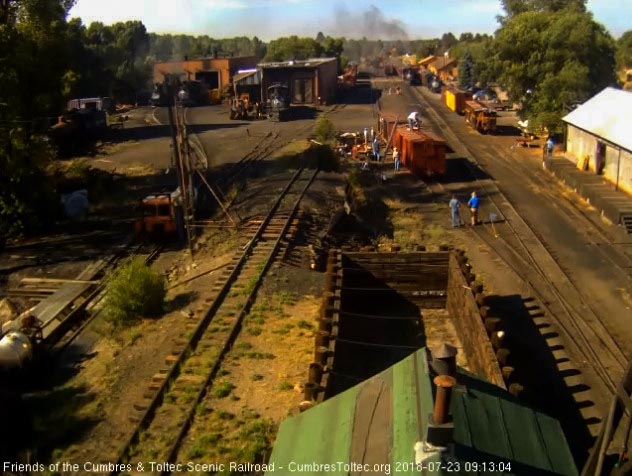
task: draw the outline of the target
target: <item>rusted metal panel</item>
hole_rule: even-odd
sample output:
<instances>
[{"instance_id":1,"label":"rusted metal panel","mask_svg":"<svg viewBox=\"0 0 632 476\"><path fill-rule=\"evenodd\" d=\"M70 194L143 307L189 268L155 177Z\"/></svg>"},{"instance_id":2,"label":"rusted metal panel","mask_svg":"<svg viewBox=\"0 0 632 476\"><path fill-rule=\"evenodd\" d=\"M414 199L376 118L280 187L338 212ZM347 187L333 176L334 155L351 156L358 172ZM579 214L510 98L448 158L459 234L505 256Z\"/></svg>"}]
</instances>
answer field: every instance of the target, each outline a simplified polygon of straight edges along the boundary
<instances>
[{"instance_id":1,"label":"rusted metal panel","mask_svg":"<svg viewBox=\"0 0 632 476\"><path fill-rule=\"evenodd\" d=\"M412 131L403 126L398 126L393 135L393 146L400 148L400 157L401 163L415 174L421 177L428 177L436 175L443 175L446 171L446 145L444 141L429 131Z\"/></svg>"}]
</instances>

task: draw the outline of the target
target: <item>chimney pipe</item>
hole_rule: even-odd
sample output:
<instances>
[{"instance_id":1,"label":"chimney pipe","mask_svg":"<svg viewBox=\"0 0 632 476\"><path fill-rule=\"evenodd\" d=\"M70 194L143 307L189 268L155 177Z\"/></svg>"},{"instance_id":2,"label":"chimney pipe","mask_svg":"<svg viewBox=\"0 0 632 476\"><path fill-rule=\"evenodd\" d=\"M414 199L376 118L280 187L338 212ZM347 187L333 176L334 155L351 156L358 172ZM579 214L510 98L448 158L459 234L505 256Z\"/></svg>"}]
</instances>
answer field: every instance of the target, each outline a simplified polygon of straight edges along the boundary
<instances>
[{"instance_id":1,"label":"chimney pipe","mask_svg":"<svg viewBox=\"0 0 632 476\"><path fill-rule=\"evenodd\" d=\"M432 358L431 365L433 371L435 375L448 375L454 377L456 376L456 360L457 350L454 346L443 343L431 351Z\"/></svg>"},{"instance_id":2,"label":"chimney pipe","mask_svg":"<svg viewBox=\"0 0 632 476\"><path fill-rule=\"evenodd\" d=\"M434 423L440 425L448 422L448 416L452 389L456 384L456 380L454 377L447 375L440 375L435 377L433 381L437 388L433 416Z\"/></svg>"}]
</instances>

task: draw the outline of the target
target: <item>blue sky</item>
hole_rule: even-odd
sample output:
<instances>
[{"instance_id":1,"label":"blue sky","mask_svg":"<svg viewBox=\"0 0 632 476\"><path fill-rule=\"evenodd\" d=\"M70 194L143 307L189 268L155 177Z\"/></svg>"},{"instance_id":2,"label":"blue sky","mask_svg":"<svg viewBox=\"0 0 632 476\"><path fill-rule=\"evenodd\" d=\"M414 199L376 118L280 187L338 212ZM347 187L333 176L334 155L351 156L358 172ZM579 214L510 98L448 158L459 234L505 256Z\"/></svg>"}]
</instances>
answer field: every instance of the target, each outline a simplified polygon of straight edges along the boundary
<instances>
[{"instance_id":1,"label":"blue sky","mask_svg":"<svg viewBox=\"0 0 632 476\"><path fill-rule=\"evenodd\" d=\"M106 24L133 19L141 20L150 32L167 33L207 34L212 37L255 36L267 40L286 35L314 36L321 30L325 35L393 39L433 38L450 31L457 36L462 32L491 33L497 28L496 15L502 13L499 0L376 0L367 2L351 0L101 0L78 0L70 13L70 17L81 17L84 22L101 21ZM632 27L632 0L588 0L588 6L596 20L604 25L616 38Z\"/></svg>"}]
</instances>

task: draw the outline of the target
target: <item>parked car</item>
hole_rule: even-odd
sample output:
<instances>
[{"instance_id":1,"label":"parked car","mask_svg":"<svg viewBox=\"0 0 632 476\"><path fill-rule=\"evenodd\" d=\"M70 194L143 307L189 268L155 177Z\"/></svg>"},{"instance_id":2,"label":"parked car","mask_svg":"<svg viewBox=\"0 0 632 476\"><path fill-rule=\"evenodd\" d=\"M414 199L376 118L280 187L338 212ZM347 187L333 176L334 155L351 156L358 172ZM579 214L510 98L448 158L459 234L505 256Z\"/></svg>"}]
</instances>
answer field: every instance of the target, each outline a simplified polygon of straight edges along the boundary
<instances>
[{"instance_id":1,"label":"parked car","mask_svg":"<svg viewBox=\"0 0 632 476\"><path fill-rule=\"evenodd\" d=\"M497 100L498 96L496 92L490 89L483 89L474 93L473 98L474 100L485 101L490 101Z\"/></svg>"},{"instance_id":2,"label":"parked car","mask_svg":"<svg viewBox=\"0 0 632 476\"><path fill-rule=\"evenodd\" d=\"M465 90L473 94L473 95L477 93L483 89L477 86L468 86L470 87L466 87Z\"/></svg>"}]
</instances>

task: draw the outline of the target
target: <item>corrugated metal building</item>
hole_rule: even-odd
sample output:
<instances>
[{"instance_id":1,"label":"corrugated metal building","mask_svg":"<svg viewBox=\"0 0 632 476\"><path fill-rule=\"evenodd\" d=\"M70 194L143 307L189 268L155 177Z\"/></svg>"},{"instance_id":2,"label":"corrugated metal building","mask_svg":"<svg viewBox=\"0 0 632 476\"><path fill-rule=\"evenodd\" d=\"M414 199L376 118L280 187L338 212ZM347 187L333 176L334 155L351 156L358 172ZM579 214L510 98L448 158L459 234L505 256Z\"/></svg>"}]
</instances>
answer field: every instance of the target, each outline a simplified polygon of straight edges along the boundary
<instances>
[{"instance_id":1,"label":"corrugated metal building","mask_svg":"<svg viewBox=\"0 0 632 476\"><path fill-rule=\"evenodd\" d=\"M630 115L632 108L632 93L612 88L606 88L598 94L567 115L563 119L567 126L566 143L566 150L569 157L574 160L580 170L590 170L603 176L617 187L632 194L632 131L632 119Z\"/></svg>"},{"instance_id":2,"label":"corrugated metal building","mask_svg":"<svg viewBox=\"0 0 632 476\"><path fill-rule=\"evenodd\" d=\"M561 427L555 419L531 409L505 391L459 368L456 377L458 385L452 392L450 412L453 425L452 442L445 451L428 445L430 421L434 405L434 391L426 352L423 348L372 378L296 416L287 418L281 425L270 460L273 467L266 475L302 474L338 476L371 474L426 475L471 474L540 475L577 475L577 470Z\"/></svg>"},{"instance_id":3,"label":"corrugated metal building","mask_svg":"<svg viewBox=\"0 0 632 476\"><path fill-rule=\"evenodd\" d=\"M318 104L320 98L321 103L330 103L334 102L337 87L338 67L337 58L315 58L304 60L295 60L280 62L260 63L258 67L261 71L262 100L267 100L266 94L268 87L279 83L289 87L292 100L292 104Z\"/></svg>"},{"instance_id":4,"label":"corrugated metal building","mask_svg":"<svg viewBox=\"0 0 632 476\"><path fill-rule=\"evenodd\" d=\"M153 77L154 83L163 83L165 74L177 75L181 80L190 81L200 81L206 84L209 89L220 89L225 85L230 83L233 77L239 69L255 68L257 61L256 57L239 57L217 58L211 57L179 61L158 62L154 64Z\"/></svg>"}]
</instances>

